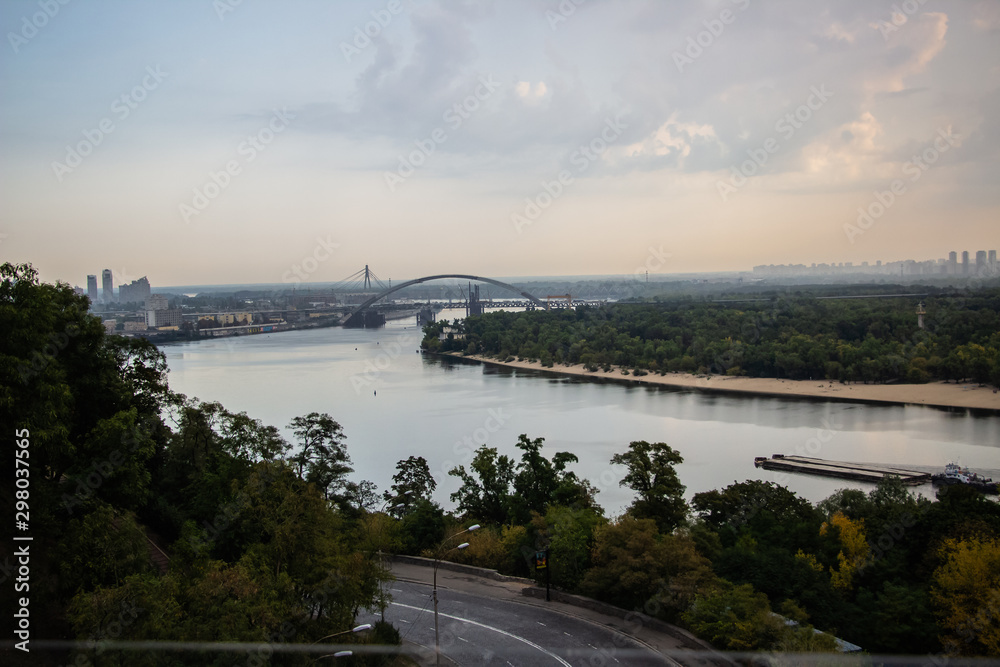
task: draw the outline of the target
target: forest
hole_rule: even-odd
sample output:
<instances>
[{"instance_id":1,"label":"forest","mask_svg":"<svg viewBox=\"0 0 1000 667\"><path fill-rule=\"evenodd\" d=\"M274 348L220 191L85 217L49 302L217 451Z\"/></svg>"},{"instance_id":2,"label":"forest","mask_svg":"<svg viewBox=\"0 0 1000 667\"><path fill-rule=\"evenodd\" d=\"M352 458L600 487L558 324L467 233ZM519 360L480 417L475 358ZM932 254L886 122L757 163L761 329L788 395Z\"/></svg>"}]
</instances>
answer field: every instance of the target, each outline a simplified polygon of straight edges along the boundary
<instances>
[{"instance_id":1,"label":"forest","mask_svg":"<svg viewBox=\"0 0 1000 667\"><path fill-rule=\"evenodd\" d=\"M342 643L399 645L398 630L381 621L368 633L348 633L360 612L385 610L391 573L383 553L435 556L444 537L478 522L467 549L448 553L450 559L533 578L532 558L537 549L550 549L552 585L685 627L722 650L742 651L836 651L831 633L875 653L1000 657L1000 506L963 487L948 487L934 500L912 497L896 479L868 492L843 489L816 506L773 482L746 481L685 499L682 456L666 443L609 442L609 463L622 471L621 483L633 491L633 502L620 516L607 516L594 485L573 473L573 452L545 453L544 440L523 434L507 450L482 446L469 463L448 472L460 483L448 511L433 498L437 483L420 452L400 451L391 486L380 494L370 481L354 480L346 436L332 414L310 413L290 420L291 443L278 428L211 402L199 402L169 389L163 354L148 342L106 334L99 320L88 314L88 300L66 285L41 283L31 266L0 265L0 417L15 436L7 450L28 462L9 477L0 503L7 518L30 505L32 638L81 640L76 650L32 653L30 665L312 664L308 655L280 651L282 645L312 643L336 634ZM680 320L664 323L661 306L639 306L634 316L593 311L471 318L468 331L482 326L480 338L527 357L535 350L513 346L536 321L544 340L561 341L572 332L637 327L623 339L667 341ZM996 338L982 337L992 296L983 295L976 316L956 315L930 337L896 342L925 348L926 359L949 358L954 346L996 346ZM187 654L125 651L111 640L242 642L254 647L240 656L209 650ZM691 305L698 334L680 334L684 352L724 328L716 309ZM610 364L618 337L578 352ZM409 664L391 656L354 655L352 664ZM823 324L804 319L802 337L824 337ZM6 609L15 607L8 574L2 588ZM11 541L5 539L0 556L6 564L13 558ZM773 329L792 327L792 315L781 314ZM6 649L4 662L15 665L22 656ZM758 340L780 341L766 325ZM509 320L513 337L492 325ZM629 353L645 359L645 343ZM878 341L868 329L851 334ZM655 344L647 361L659 363Z\"/></svg>"},{"instance_id":2,"label":"forest","mask_svg":"<svg viewBox=\"0 0 1000 667\"><path fill-rule=\"evenodd\" d=\"M925 297L819 298L811 294L773 295L749 301L715 301L675 298L658 302L618 303L570 310L493 312L452 323L438 322L425 329L424 350L484 355L503 360L536 360L548 368L556 364L582 364L589 370L619 368L634 375L672 372L866 383L922 383L937 380L1000 385L1000 288L983 288L955 293L940 291ZM917 307L922 301L924 326L918 326Z\"/></svg>"}]
</instances>

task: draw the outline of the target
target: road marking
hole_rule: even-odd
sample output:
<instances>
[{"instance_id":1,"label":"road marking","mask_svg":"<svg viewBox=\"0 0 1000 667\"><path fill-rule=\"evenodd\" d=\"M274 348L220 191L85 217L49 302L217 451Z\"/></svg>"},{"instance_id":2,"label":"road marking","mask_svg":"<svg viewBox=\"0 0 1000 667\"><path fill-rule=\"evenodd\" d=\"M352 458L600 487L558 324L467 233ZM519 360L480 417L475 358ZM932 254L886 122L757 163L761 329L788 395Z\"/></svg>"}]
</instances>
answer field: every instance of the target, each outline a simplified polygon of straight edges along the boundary
<instances>
[{"instance_id":1,"label":"road marking","mask_svg":"<svg viewBox=\"0 0 1000 667\"><path fill-rule=\"evenodd\" d=\"M563 632L563 634L569 637L571 637L573 636L569 633L565 632Z\"/></svg>"},{"instance_id":2,"label":"road marking","mask_svg":"<svg viewBox=\"0 0 1000 667\"><path fill-rule=\"evenodd\" d=\"M465 639L461 637L458 637L456 638L464 642L468 643L468 640Z\"/></svg>"},{"instance_id":3,"label":"road marking","mask_svg":"<svg viewBox=\"0 0 1000 667\"><path fill-rule=\"evenodd\" d=\"M498 628L475 621L439 612L439 615L448 618L480 627L486 629L491 630L522 642L538 650L552 658L565 667L573 667L570 663L544 648L524 638ZM426 609L392 601L392 605L403 607L422 612L428 611Z\"/></svg>"},{"instance_id":4,"label":"road marking","mask_svg":"<svg viewBox=\"0 0 1000 667\"><path fill-rule=\"evenodd\" d=\"M543 626L544 627L548 627L544 623L536 621L536 623Z\"/></svg>"}]
</instances>

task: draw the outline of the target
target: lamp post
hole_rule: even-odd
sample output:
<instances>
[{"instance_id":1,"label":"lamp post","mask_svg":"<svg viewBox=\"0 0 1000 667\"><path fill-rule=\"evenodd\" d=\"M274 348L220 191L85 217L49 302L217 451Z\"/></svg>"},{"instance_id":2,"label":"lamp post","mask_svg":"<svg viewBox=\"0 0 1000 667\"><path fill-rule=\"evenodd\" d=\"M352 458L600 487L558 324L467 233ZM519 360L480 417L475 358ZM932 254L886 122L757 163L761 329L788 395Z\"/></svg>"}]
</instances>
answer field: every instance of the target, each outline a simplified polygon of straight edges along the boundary
<instances>
[{"instance_id":1,"label":"lamp post","mask_svg":"<svg viewBox=\"0 0 1000 667\"><path fill-rule=\"evenodd\" d=\"M372 628L371 624L366 623L357 626L352 629L328 635L313 642L312 644L316 644L330 638L348 634L361 632ZM349 650L343 650L334 653L321 656L316 659L317 661L324 658L333 657L333 658L346 657L353 655L353 652Z\"/></svg>"},{"instance_id":2,"label":"lamp post","mask_svg":"<svg viewBox=\"0 0 1000 667\"><path fill-rule=\"evenodd\" d=\"M379 514L388 515L398 510L406 508L411 498L415 494L414 490L409 490L398 495L394 498L387 499L378 512ZM378 547L377 551L380 565L386 571L385 555L382 548L383 544L384 530L382 518L378 521ZM380 607L381 619L384 624L385 620L385 598L384 581L380 581L379 585L380 593ZM403 501L397 502L390 507L389 504L395 501Z\"/></svg>"},{"instance_id":3,"label":"lamp post","mask_svg":"<svg viewBox=\"0 0 1000 667\"><path fill-rule=\"evenodd\" d=\"M443 549L444 545L450 540L466 533L471 533L480 528L480 524L476 524L457 533L446 538L439 544L435 557L433 571L433 591L435 638L435 664L439 667L440 663L439 627L438 618L438 606L437 585L436 587L438 565L442 557L451 550L460 550L468 547L470 543L466 542L447 550Z\"/></svg>"}]
</instances>

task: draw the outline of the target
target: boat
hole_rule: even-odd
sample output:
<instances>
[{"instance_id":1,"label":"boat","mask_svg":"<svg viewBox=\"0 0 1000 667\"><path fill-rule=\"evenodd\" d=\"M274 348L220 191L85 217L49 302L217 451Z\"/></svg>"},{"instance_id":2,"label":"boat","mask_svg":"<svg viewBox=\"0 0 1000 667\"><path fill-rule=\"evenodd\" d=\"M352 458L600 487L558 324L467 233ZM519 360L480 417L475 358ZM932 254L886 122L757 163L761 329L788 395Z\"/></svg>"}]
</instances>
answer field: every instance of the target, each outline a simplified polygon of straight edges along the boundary
<instances>
[{"instance_id":1,"label":"boat","mask_svg":"<svg viewBox=\"0 0 1000 667\"><path fill-rule=\"evenodd\" d=\"M981 492L993 495L998 495L998 484L990 478L979 475L966 468L962 468L959 464L952 462L945 465L945 472L932 475L931 480L933 485L943 486L958 484L971 487Z\"/></svg>"}]
</instances>

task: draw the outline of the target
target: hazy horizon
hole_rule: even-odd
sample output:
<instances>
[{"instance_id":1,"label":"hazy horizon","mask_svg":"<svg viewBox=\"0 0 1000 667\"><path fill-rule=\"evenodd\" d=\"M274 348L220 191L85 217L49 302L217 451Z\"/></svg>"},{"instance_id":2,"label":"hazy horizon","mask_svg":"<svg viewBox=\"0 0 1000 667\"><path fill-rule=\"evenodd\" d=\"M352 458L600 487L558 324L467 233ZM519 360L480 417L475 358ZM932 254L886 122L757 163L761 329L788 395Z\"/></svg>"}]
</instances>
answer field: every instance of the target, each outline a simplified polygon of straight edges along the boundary
<instances>
[{"instance_id":1,"label":"hazy horizon","mask_svg":"<svg viewBox=\"0 0 1000 667\"><path fill-rule=\"evenodd\" d=\"M408 0L344 3L144 2L45 3L16 1L0 4L3 25L0 176L0 256L6 261L31 261L44 279L85 286L86 276L111 268L117 284L146 275L156 285L278 284L294 268L310 282L337 282L368 263L384 278L458 272L489 276L631 275L644 266L652 275L750 271L754 265L938 259L954 251L996 248L1000 193L995 188L1000 106L1000 5L993 3L752 2L748 0L667 3L564 0L448 3Z\"/></svg>"}]
</instances>

